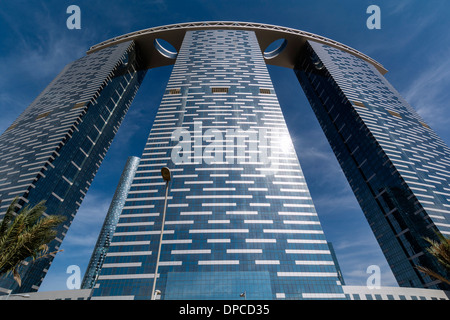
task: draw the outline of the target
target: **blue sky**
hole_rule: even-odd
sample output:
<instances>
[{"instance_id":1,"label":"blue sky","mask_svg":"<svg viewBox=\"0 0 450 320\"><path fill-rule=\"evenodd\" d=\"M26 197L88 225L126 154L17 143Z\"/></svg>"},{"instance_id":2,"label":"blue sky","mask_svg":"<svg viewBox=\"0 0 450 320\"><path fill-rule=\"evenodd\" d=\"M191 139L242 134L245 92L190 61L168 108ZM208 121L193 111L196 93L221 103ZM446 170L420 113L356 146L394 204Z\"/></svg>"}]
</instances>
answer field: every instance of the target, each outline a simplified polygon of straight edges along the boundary
<instances>
[{"instance_id":1,"label":"blue sky","mask_svg":"<svg viewBox=\"0 0 450 320\"><path fill-rule=\"evenodd\" d=\"M23 1L0 1L0 125L0 132L4 131L62 69L68 63L83 56L90 46L119 35L160 25L196 21L244 21L274 24L315 33L346 44L370 56L381 63L389 70L386 77L448 145L450 142L450 112L447 107L450 96L450 53L450 2L443 0L412 0L406 1L364 0L317 0L313 1L285 0L170 1L166 0L138 1L134 0L94 1L77 0ZM365 285L369 275L366 271L369 265L381 266L381 286L397 286L395 281L358 204L292 71L276 67L268 67L326 236L333 244L347 285ZM78 265L83 275L123 167L128 156L140 156L170 73L170 66L149 72L102 165L62 245L63 252L58 254L41 287L41 291L66 290L67 266ZM77 4L81 10L81 30L70 30L66 28L67 6ZM381 10L381 30L369 30L366 26L367 6L377 4Z\"/></svg>"}]
</instances>

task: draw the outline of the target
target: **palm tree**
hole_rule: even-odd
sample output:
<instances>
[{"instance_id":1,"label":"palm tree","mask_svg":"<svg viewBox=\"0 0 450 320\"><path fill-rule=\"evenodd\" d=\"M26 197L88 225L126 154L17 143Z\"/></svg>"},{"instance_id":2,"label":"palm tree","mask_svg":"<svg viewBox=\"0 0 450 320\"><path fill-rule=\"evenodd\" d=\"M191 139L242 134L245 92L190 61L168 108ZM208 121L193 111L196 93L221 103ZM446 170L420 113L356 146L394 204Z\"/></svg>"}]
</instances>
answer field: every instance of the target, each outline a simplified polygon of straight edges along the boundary
<instances>
[{"instance_id":1,"label":"palm tree","mask_svg":"<svg viewBox=\"0 0 450 320\"><path fill-rule=\"evenodd\" d=\"M48 243L54 239L56 235L55 227L65 220L65 217L53 215L43 216L46 209L44 200L33 207L27 206L21 209L19 213L15 213L15 208L18 202L17 196L9 206L0 224L0 275L8 273L13 273L14 278L20 287L21 279L19 273L19 268L23 261L29 258L38 259L49 255L48 250Z\"/></svg>"},{"instance_id":2,"label":"palm tree","mask_svg":"<svg viewBox=\"0 0 450 320\"><path fill-rule=\"evenodd\" d=\"M426 249L430 254L434 256L441 265L450 273L450 238L446 238L441 233L437 233L440 241L436 241L429 238L425 238L426 241L432 245ZM428 268L420 266L417 266L417 269L424 273L441 281L450 285L450 279L448 279L434 271Z\"/></svg>"}]
</instances>

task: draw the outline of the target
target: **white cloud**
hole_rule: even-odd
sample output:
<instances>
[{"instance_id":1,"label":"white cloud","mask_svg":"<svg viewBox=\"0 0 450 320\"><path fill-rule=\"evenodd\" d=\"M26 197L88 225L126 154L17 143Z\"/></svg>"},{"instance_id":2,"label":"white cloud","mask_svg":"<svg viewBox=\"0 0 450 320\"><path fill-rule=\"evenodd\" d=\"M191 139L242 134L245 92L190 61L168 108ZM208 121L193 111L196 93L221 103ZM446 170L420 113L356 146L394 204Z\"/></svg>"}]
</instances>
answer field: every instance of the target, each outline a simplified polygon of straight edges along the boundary
<instances>
[{"instance_id":1,"label":"white cloud","mask_svg":"<svg viewBox=\"0 0 450 320\"><path fill-rule=\"evenodd\" d=\"M105 196L97 192L88 192L70 227L64 240L63 246L68 248L73 246L78 248L86 246L91 248L95 243L111 202L111 198Z\"/></svg>"},{"instance_id":2,"label":"white cloud","mask_svg":"<svg viewBox=\"0 0 450 320\"><path fill-rule=\"evenodd\" d=\"M448 116L448 103L450 96L448 89L450 86L450 48L446 48L438 53L433 53L431 58L426 61L427 66L425 70L421 71L404 92L405 98L417 111L431 126L435 125L440 126L448 124L450 120Z\"/></svg>"}]
</instances>

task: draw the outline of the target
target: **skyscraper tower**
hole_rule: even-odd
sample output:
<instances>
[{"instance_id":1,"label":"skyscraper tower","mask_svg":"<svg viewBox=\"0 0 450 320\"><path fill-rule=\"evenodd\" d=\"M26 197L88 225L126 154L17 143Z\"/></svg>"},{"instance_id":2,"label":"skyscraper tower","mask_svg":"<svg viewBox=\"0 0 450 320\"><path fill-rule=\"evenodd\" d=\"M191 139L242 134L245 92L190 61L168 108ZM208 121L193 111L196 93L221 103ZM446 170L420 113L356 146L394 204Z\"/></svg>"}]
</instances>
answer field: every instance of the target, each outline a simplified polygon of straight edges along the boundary
<instances>
[{"instance_id":1,"label":"skyscraper tower","mask_svg":"<svg viewBox=\"0 0 450 320\"><path fill-rule=\"evenodd\" d=\"M436 239L436 231L448 237L450 233L450 149L401 96L373 65L348 53L311 41L307 45L295 69L298 78L349 182L400 286L413 287L434 287L449 288L418 271L415 267L426 265L444 275L446 271L434 258L427 254L425 248L430 245L425 241L425 237Z\"/></svg>"},{"instance_id":2,"label":"skyscraper tower","mask_svg":"<svg viewBox=\"0 0 450 320\"><path fill-rule=\"evenodd\" d=\"M249 299L265 299L344 298L333 259L310 196L254 31L241 30L199 30L186 32L164 95L148 139L94 291L93 298L117 296L136 299L150 299L156 263L163 212L165 183L161 180L160 168L167 165L173 174L162 243L156 287L161 293L161 299L239 299L243 292Z\"/></svg>"},{"instance_id":3,"label":"skyscraper tower","mask_svg":"<svg viewBox=\"0 0 450 320\"><path fill-rule=\"evenodd\" d=\"M111 298L150 299L153 280L157 277L156 288L161 299L238 299L243 292L250 299L344 299L336 262L324 235L286 126L266 65L271 64L293 69L330 143L399 284L405 286L446 289L443 284L417 271L416 265L425 265L445 274L433 257L427 253L424 237L436 238L436 232L449 236L450 150L384 78L385 68L366 55L335 41L303 31L263 24L235 22L198 22L156 27L117 37L90 48L87 56L69 65L1 137L0 170L9 173L0 180L0 197L3 211L16 193L22 200L21 205L47 200L49 214L67 213L72 219L147 69L174 64L172 73L122 210L114 229L100 273L94 280L93 298ZM23 291L36 290L50 262L30 266ZM167 166L172 170L165 224L162 223L165 184L160 175L161 168ZM277 48L268 53L267 46L278 38L282 40ZM65 224L56 241L57 249L69 224ZM12 288L11 279L6 279L2 288ZM174 49L165 48L161 39L173 44ZM22 155L12 160L11 151ZM159 270L154 271L159 256ZM163 229L163 241L158 242Z\"/></svg>"},{"instance_id":4,"label":"skyscraper tower","mask_svg":"<svg viewBox=\"0 0 450 320\"><path fill-rule=\"evenodd\" d=\"M63 215L68 218L58 229L56 239L49 244L49 252L57 251L103 159L110 144L122 121L145 74L145 70L140 72L134 42L126 42L108 48L82 58L66 66L62 71L0 137L0 198L1 202L0 217L5 213L6 209L15 197L20 197L19 206L34 205L42 200L46 200L47 214ZM47 258L28 262L20 268L22 283L20 288L10 275L0 278L0 292L26 292L37 291L55 255L51 255Z\"/></svg>"}]
</instances>

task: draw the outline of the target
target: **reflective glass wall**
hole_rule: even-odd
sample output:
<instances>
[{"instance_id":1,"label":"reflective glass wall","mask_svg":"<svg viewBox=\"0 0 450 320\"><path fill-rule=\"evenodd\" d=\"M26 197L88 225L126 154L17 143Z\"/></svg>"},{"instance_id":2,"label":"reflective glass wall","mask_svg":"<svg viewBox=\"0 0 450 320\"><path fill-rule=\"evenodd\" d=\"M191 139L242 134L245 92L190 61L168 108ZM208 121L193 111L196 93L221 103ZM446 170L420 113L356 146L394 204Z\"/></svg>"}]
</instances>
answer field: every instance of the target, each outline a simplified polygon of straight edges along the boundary
<instances>
[{"instance_id":1,"label":"reflective glass wall","mask_svg":"<svg viewBox=\"0 0 450 320\"><path fill-rule=\"evenodd\" d=\"M59 227L56 239L49 244L49 252L57 251L130 105L146 72L140 70L134 42L124 42L81 58L68 65L64 69L0 137L0 166L4 172L10 173L0 177L0 198L3 212L14 197L18 195L21 205L34 205L45 199L46 213L66 216L67 220ZM27 292L37 291L52 261L54 253L47 257L30 263L20 268L22 283L21 287L9 276L0 279L0 291Z\"/></svg>"},{"instance_id":2,"label":"reflective glass wall","mask_svg":"<svg viewBox=\"0 0 450 320\"><path fill-rule=\"evenodd\" d=\"M132 184L93 294L93 299L108 299L113 297L127 299L151 299L161 229L164 228L156 287L159 292L158 299L345 299L334 261L313 204L260 49L255 35L252 31L232 30L199 30L186 33ZM162 179L160 169L166 166L172 171L165 222L162 227L166 183Z\"/></svg>"},{"instance_id":3,"label":"reflective glass wall","mask_svg":"<svg viewBox=\"0 0 450 320\"><path fill-rule=\"evenodd\" d=\"M416 270L416 265L427 266L445 275L445 270L425 251L429 244L424 238L437 239L436 231L447 237L450 233L450 195L449 190L450 150L416 112L372 65L350 54L329 46L309 41L306 45L305 52L299 60L295 72L350 184L400 286L446 289L445 285Z\"/></svg>"}]
</instances>

